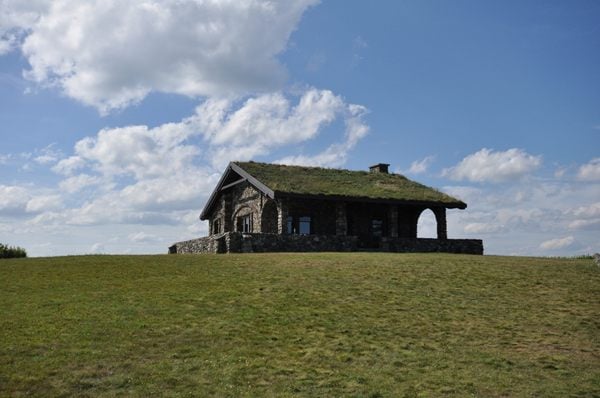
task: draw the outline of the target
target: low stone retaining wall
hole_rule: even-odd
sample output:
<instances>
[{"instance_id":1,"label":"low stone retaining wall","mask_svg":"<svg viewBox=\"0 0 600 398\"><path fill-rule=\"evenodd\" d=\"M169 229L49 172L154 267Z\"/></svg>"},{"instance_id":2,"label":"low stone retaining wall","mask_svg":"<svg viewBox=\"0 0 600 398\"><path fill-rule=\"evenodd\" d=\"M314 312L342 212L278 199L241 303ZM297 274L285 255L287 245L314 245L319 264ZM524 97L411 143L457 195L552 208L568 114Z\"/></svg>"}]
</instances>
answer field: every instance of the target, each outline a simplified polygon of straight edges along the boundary
<instances>
[{"instance_id":1,"label":"low stone retaining wall","mask_svg":"<svg viewBox=\"0 0 600 398\"><path fill-rule=\"evenodd\" d=\"M399 238L383 238L381 245L383 251L398 252L443 252L452 253L475 254L483 255L483 244L482 240L476 239L440 239L418 238L413 239Z\"/></svg>"},{"instance_id":2,"label":"low stone retaining wall","mask_svg":"<svg viewBox=\"0 0 600 398\"><path fill-rule=\"evenodd\" d=\"M440 252L474 254L483 254L483 241L476 239L426 239L392 238L388 237L382 238L377 248L360 249L358 237L354 236L332 235L281 235L277 234L229 232L221 234L200 238L176 243L169 248L169 253L173 254L192 253L239 253L262 252L343 252L362 250L392 252Z\"/></svg>"},{"instance_id":3,"label":"low stone retaining wall","mask_svg":"<svg viewBox=\"0 0 600 398\"><path fill-rule=\"evenodd\" d=\"M224 236L210 236L186 241L178 242L169 247L169 254L179 254L202 253L226 253L224 241Z\"/></svg>"}]
</instances>

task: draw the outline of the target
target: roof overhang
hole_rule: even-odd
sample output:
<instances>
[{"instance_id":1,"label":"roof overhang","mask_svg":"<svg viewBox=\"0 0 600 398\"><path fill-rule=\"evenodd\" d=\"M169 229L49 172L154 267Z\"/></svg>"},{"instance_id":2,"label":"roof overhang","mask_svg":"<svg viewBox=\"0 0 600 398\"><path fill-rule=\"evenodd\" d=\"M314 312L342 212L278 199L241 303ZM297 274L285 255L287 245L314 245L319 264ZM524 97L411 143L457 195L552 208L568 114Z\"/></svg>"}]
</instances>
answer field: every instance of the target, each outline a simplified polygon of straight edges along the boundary
<instances>
[{"instance_id":1,"label":"roof overhang","mask_svg":"<svg viewBox=\"0 0 600 398\"><path fill-rule=\"evenodd\" d=\"M375 203L412 206L435 207L443 207L449 209L466 209L467 204L463 202L446 203L435 201L427 201L405 200L380 198L362 197L354 196L306 194L291 193L285 192L275 191L275 195L279 198L293 198L318 200L339 201L352 202Z\"/></svg>"},{"instance_id":2,"label":"roof overhang","mask_svg":"<svg viewBox=\"0 0 600 398\"><path fill-rule=\"evenodd\" d=\"M245 181L248 182L260 191L267 196L273 199L275 196L275 192L252 176L239 166L233 162L230 162L226 169L223 173L217 185L209 197L200 215L200 220L207 220L210 212L214 206L221 192L236 185ZM228 182L234 173L240 177L232 182Z\"/></svg>"},{"instance_id":3,"label":"roof overhang","mask_svg":"<svg viewBox=\"0 0 600 398\"><path fill-rule=\"evenodd\" d=\"M465 209L468 205L461 201L447 203L436 201L403 200L395 199L377 198L354 196L328 195L318 194L307 194L293 193L273 190L247 172L235 162L230 162L208 199L200 215L200 220L207 220L221 192L246 181L256 188L266 196L272 199L279 198L300 198L318 200L338 201L372 203L393 204L395 205L433 207L441 207L449 209Z\"/></svg>"}]
</instances>

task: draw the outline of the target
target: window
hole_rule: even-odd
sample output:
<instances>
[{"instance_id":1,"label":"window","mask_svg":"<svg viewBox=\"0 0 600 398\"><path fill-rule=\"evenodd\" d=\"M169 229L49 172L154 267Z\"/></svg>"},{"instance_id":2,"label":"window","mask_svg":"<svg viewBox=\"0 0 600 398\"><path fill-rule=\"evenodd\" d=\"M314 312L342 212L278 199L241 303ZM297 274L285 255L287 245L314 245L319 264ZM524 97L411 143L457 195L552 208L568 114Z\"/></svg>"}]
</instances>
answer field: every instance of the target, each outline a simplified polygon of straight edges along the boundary
<instances>
[{"instance_id":1,"label":"window","mask_svg":"<svg viewBox=\"0 0 600 398\"><path fill-rule=\"evenodd\" d=\"M213 221L213 234L218 234L220 231L220 219L219 221L218 219Z\"/></svg>"},{"instance_id":2,"label":"window","mask_svg":"<svg viewBox=\"0 0 600 398\"><path fill-rule=\"evenodd\" d=\"M247 233L253 232L252 231L252 219L250 214L241 217L242 231L242 232Z\"/></svg>"},{"instance_id":3,"label":"window","mask_svg":"<svg viewBox=\"0 0 600 398\"><path fill-rule=\"evenodd\" d=\"M299 233L302 234L310 234L311 232L311 218L307 216L305 216L299 218Z\"/></svg>"},{"instance_id":4,"label":"window","mask_svg":"<svg viewBox=\"0 0 600 398\"><path fill-rule=\"evenodd\" d=\"M380 219L373 219L372 222L372 235L375 237L379 237L383 236L383 221Z\"/></svg>"},{"instance_id":5,"label":"window","mask_svg":"<svg viewBox=\"0 0 600 398\"><path fill-rule=\"evenodd\" d=\"M286 229L288 234L311 234L311 217L307 216L303 216L299 217L288 216L286 220Z\"/></svg>"}]
</instances>

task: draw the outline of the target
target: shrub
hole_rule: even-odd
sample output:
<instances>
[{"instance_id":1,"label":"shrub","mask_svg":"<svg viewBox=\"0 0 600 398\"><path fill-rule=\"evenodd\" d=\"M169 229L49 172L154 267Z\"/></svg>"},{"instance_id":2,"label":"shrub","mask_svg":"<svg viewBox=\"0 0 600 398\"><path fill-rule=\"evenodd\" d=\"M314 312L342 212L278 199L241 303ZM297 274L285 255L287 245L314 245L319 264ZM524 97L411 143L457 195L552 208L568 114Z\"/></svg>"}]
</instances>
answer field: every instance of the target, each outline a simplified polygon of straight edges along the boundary
<instances>
[{"instance_id":1,"label":"shrub","mask_svg":"<svg viewBox=\"0 0 600 398\"><path fill-rule=\"evenodd\" d=\"M26 250L20 247L14 247L6 245L0 243L0 258L18 258L27 257L27 255Z\"/></svg>"}]
</instances>

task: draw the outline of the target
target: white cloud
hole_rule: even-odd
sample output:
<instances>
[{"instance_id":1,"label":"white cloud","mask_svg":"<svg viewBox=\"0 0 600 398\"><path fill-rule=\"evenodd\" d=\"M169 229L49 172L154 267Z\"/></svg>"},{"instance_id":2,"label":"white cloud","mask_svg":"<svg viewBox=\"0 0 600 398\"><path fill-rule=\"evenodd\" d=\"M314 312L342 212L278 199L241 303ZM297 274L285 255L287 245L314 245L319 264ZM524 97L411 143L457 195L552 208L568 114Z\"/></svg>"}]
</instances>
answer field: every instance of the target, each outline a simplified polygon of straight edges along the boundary
<instances>
[{"instance_id":1,"label":"white cloud","mask_svg":"<svg viewBox=\"0 0 600 398\"><path fill-rule=\"evenodd\" d=\"M184 168L198 152L197 147L182 144L191 134L190 125L186 122L182 123L169 123L150 130L147 126L130 126L122 128L104 129L99 132L96 137L87 137L79 141L75 146L77 157L72 159L80 159L91 165L103 174L108 176L125 175L132 175L139 179L170 175Z\"/></svg>"},{"instance_id":2,"label":"white cloud","mask_svg":"<svg viewBox=\"0 0 600 398\"><path fill-rule=\"evenodd\" d=\"M69 203L69 207L57 212L56 206L30 220L30 225L89 225L122 224L173 224L181 221L179 212L194 210L199 212L207 195L211 192L224 165L230 161L251 159L260 154L269 154L272 150L285 148L294 151L298 144L312 139L320 134L324 127L337 120L345 123L344 139L314 157L309 158L312 163L339 165L344 162L348 152L368 133L368 127L362 120L367 111L363 106L345 103L343 99L329 91L310 88L289 98L282 93L264 94L239 103L224 99L209 99L202 103L192 116L175 123L168 123L152 128L142 125L100 130L96 135L83 138L74 145L74 153L58 161L51 170L66 176L59 184L64 203Z\"/></svg>"},{"instance_id":3,"label":"white cloud","mask_svg":"<svg viewBox=\"0 0 600 398\"><path fill-rule=\"evenodd\" d=\"M79 175L70 177L64 180L59 183L59 188L63 191L65 191L70 194L75 193L86 187L87 187L99 184L102 182L102 178L97 176L93 176L86 174L81 174Z\"/></svg>"},{"instance_id":4,"label":"white cloud","mask_svg":"<svg viewBox=\"0 0 600 398\"><path fill-rule=\"evenodd\" d=\"M0 185L0 214L12 216L22 216L28 213L38 213L57 209L61 207L62 203L60 195L44 193L39 190L35 190L30 187L18 186L12 186Z\"/></svg>"},{"instance_id":5,"label":"white cloud","mask_svg":"<svg viewBox=\"0 0 600 398\"><path fill-rule=\"evenodd\" d=\"M577 175L577 179L581 181L600 181L600 158L594 158L589 162L581 166L578 171Z\"/></svg>"},{"instance_id":6,"label":"white cloud","mask_svg":"<svg viewBox=\"0 0 600 398\"><path fill-rule=\"evenodd\" d=\"M30 0L26 1L18 0L3 0L0 4L0 55L9 52L15 48L26 34L28 29L35 24L41 15L47 11L50 5L50 1L46 0Z\"/></svg>"},{"instance_id":7,"label":"white cloud","mask_svg":"<svg viewBox=\"0 0 600 398\"><path fill-rule=\"evenodd\" d=\"M70 175L76 171L76 170L81 168L85 165L85 161L81 157L77 156L72 156L62 159L58 163L52 167L52 171L62 174L66 175Z\"/></svg>"},{"instance_id":8,"label":"white cloud","mask_svg":"<svg viewBox=\"0 0 600 398\"><path fill-rule=\"evenodd\" d=\"M543 242L539 245L540 249L547 250L555 250L567 248L573 245L575 241L574 236L567 236L567 237L548 240Z\"/></svg>"},{"instance_id":9,"label":"white cloud","mask_svg":"<svg viewBox=\"0 0 600 398\"><path fill-rule=\"evenodd\" d=\"M92 245L90 249L90 252L94 254L101 254L106 252L105 246L101 243L96 243Z\"/></svg>"},{"instance_id":10,"label":"white cloud","mask_svg":"<svg viewBox=\"0 0 600 398\"><path fill-rule=\"evenodd\" d=\"M13 157L13 155L11 154L0 154L0 165L5 165L9 163L9 162Z\"/></svg>"},{"instance_id":11,"label":"white cloud","mask_svg":"<svg viewBox=\"0 0 600 398\"><path fill-rule=\"evenodd\" d=\"M44 211L54 210L58 208L62 205L62 201L60 195L40 195L32 198L27 202L26 207L26 212L31 213L38 213Z\"/></svg>"},{"instance_id":12,"label":"white cloud","mask_svg":"<svg viewBox=\"0 0 600 398\"><path fill-rule=\"evenodd\" d=\"M488 148L484 148L479 151L466 157L454 167L448 168L443 170L442 175L450 178L454 180L466 180L474 182L500 182L518 179L535 170L541 165L541 156L537 156L531 155L520 149L513 148L503 152L502 151L494 152Z\"/></svg>"},{"instance_id":13,"label":"white cloud","mask_svg":"<svg viewBox=\"0 0 600 398\"><path fill-rule=\"evenodd\" d=\"M154 0L142 1L97 0L84 2L76 0L35 1L35 5L23 6L21 1L4 1L0 19L1 51L5 52L19 44L31 67L26 73L27 77L37 83L58 87L70 97L97 108L103 113L141 101L148 93L155 91L193 96L235 95L278 88L285 81L286 71L276 58L285 48L288 40L305 10L317 0L299 0L284 2L274 2L265 0L239 1L200 1L187 0L167 2Z\"/></svg>"},{"instance_id":14,"label":"white cloud","mask_svg":"<svg viewBox=\"0 0 600 398\"><path fill-rule=\"evenodd\" d=\"M46 165L54 163L61 157L62 157L62 153L56 149L54 144L52 144L36 152L38 152L37 156L32 159L37 163L42 165Z\"/></svg>"},{"instance_id":15,"label":"white cloud","mask_svg":"<svg viewBox=\"0 0 600 398\"><path fill-rule=\"evenodd\" d=\"M596 219L585 220L581 219L575 220L570 223L569 222L568 228L574 230L594 230L592 231L600 230L600 218L596 218Z\"/></svg>"},{"instance_id":16,"label":"white cloud","mask_svg":"<svg viewBox=\"0 0 600 398\"><path fill-rule=\"evenodd\" d=\"M553 253L557 255L569 255L582 254L581 250L600 251L597 232L600 227L600 204L597 199L600 195L600 184L591 183L583 184L567 180L551 180L532 176L528 179L516 181L510 185L491 185L444 187L444 191L461 198L469 205L465 211L448 211L448 236L459 238L483 238L487 253L530 255L541 255L546 254L539 243L562 236L571 236L575 239L572 245L557 249Z\"/></svg>"},{"instance_id":17,"label":"white cloud","mask_svg":"<svg viewBox=\"0 0 600 398\"><path fill-rule=\"evenodd\" d=\"M140 243L154 243L162 241L163 240L159 237L153 234L149 234L144 232L136 232L138 233L133 233L128 235L128 239L133 242Z\"/></svg>"},{"instance_id":18,"label":"white cloud","mask_svg":"<svg viewBox=\"0 0 600 398\"><path fill-rule=\"evenodd\" d=\"M579 217L584 217L589 218L596 217L600 217L600 202L596 202L587 206L582 206L572 209L571 212L574 216Z\"/></svg>"},{"instance_id":19,"label":"white cloud","mask_svg":"<svg viewBox=\"0 0 600 398\"><path fill-rule=\"evenodd\" d=\"M475 222L473 223L469 223L464 226L464 230L466 233L481 234L497 233L505 229L505 226L496 222L492 222L488 223L484 222Z\"/></svg>"},{"instance_id":20,"label":"white cloud","mask_svg":"<svg viewBox=\"0 0 600 398\"><path fill-rule=\"evenodd\" d=\"M349 153L363 137L367 135L369 131L369 127L364 123L363 118L369 111L361 105L349 104L344 111L345 117L345 138L343 142L333 144L320 153L311 156L299 155L288 156L278 160L274 163L296 165L330 167L339 167L345 163Z\"/></svg>"},{"instance_id":21,"label":"white cloud","mask_svg":"<svg viewBox=\"0 0 600 398\"><path fill-rule=\"evenodd\" d=\"M262 146L274 146L296 142L302 142L315 136L322 125L332 122L337 114L343 107L343 100L328 90L308 89L302 96L296 106L292 106L287 98L281 93L266 94L246 100L240 108L231 112L232 102L208 100L197 109L198 121L206 138L214 145L226 144L237 146L245 146L252 143Z\"/></svg>"},{"instance_id":22,"label":"white cloud","mask_svg":"<svg viewBox=\"0 0 600 398\"><path fill-rule=\"evenodd\" d=\"M25 211L27 204L30 199L30 195L27 189L19 186L12 186L0 185L0 213L9 214L17 214Z\"/></svg>"},{"instance_id":23,"label":"white cloud","mask_svg":"<svg viewBox=\"0 0 600 398\"><path fill-rule=\"evenodd\" d=\"M558 167L555 172L554 175L555 178L560 179L564 177L567 171L567 168L565 167Z\"/></svg>"},{"instance_id":24,"label":"white cloud","mask_svg":"<svg viewBox=\"0 0 600 398\"><path fill-rule=\"evenodd\" d=\"M572 230L600 230L600 202L596 202L587 206L582 206L569 210L567 213L575 219L569 223L568 228Z\"/></svg>"},{"instance_id":25,"label":"white cloud","mask_svg":"<svg viewBox=\"0 0 600 398\"><path fill-rule=\"evenodd\" d=\"M330 91L309 88L300 95L297 104L293 104L283 93L271 93L248 99L236 109L232 101L209 99L197 108L193 123L202 134L210 146L211 165L220 170L231 160L247 160L270 153L273 149L307 141L317 136L323 128L340 118L345 122L345 137L342 143L335 144L316 156L292 156L279 160L286 163L343 164L346 155L368 131L368 126L361 120L368 110L359 105L345 103L343 99Z\"/></svg>"},{"instance_id":26,"label":"white cloud","mask_svg":"<svg viewBox=\"0 0 600 398\"><path fill-rule=\"evenodd\" d=\"M408 173L413 174L422 174L426 172L431 164L435 158L435 156L427 156L421 160L412 162L410 168L409 167Z\"/></svg>"}]
</instances>

